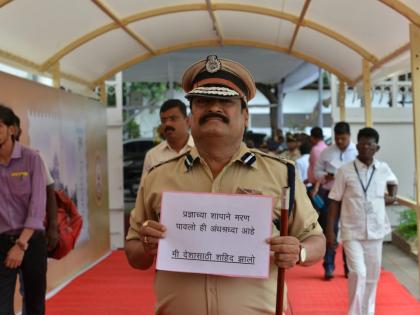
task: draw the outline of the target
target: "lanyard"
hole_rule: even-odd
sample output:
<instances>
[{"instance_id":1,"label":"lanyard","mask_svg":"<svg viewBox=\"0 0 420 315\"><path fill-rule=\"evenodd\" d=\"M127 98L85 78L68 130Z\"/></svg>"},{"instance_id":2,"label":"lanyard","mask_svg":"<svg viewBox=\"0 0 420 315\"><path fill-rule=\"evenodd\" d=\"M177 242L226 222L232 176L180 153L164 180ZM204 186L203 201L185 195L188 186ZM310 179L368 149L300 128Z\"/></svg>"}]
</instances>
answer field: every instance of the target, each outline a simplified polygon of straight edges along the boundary
<instances>
[{"instance_id":1,"label":"lanyard","mask_svg":"<svg viewBox=\"0 0 420 315\"><path fill-rule=\"evenodd\" d=\"M353 163L355 171L356 171L358 178L364 192L365 197L367 197L367 191L369 187L375 171L376 170L375 165L373 165L373 169L369 179L367 183L366 187L364 186L358 170L356 165L355 160Z\"/></svg>"}]
</instances>

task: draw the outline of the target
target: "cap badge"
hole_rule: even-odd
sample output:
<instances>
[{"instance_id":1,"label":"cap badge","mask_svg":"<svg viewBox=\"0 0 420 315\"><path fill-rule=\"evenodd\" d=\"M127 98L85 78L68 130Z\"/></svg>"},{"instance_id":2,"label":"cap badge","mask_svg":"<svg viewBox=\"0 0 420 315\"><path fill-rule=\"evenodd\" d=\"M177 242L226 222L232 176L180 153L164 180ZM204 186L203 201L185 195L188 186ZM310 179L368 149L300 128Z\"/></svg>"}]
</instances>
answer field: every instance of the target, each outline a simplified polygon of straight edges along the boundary
<instances>
[{"instance_id":1,"label":"cap badge","mask_svg":"<svg viewBox=\"0 0 420 315\"><path fill-rule=\"evenodd\" d=\"M220 70L221 68L221 63L217 56L215 55L210 55L207 57L206 66L206 70L210 73L214 73Z\"/></svg>"}]
</instances>

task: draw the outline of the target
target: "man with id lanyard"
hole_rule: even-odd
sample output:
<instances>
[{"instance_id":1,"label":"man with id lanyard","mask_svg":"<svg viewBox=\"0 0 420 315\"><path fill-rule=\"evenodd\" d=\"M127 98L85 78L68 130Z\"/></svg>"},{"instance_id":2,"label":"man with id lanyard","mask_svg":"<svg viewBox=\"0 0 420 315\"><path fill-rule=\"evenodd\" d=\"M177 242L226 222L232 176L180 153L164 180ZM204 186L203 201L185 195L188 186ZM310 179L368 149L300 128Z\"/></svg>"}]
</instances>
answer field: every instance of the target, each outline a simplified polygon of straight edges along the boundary
<instances>
[{"instance_id":1,"label":"man with id lanyard","mask_svg":"<svg viewBox=\"0 0 420 315\"><path fill-rule=\"evenodd\" d=\"M349 294L349 315L374 315L375 309L376 289L380 274L383 237L391 231L389 221L386 214L385 205L395 203L397 190L397 178L387 164L379 161L374 158L375 153L379 150L379 134L374 128L364 128L359 131L357 138L357 145L358 155L355 160L346 164L338 170L334 184L329 195L331 201L328 214L327 229L327 246L333 246L335 238L334 227L335 220L340 211L340 202L341 206L340 223L342 243L346 253L349 270L348 288ZM387 188L388 195L384 195Z\"/></svg>"}]
</instances>

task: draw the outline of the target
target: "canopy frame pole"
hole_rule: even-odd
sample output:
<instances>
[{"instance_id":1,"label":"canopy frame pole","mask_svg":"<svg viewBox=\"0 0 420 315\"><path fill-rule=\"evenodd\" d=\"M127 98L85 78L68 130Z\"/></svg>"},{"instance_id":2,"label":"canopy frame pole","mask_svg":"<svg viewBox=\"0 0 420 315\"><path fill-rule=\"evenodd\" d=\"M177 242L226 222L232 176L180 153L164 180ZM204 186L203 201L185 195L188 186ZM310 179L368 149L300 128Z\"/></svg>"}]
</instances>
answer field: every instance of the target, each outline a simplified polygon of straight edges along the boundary
<instances>
[{"instance_id":1,"label":"canopy frame pole","mask_svg":"<svg viewBox=\"0 0 420 315\"><path fill-rule=\"evenodd\" d=\"M410 23L410 39L411 61L412 85L412 95L413 103L412 107L413 111L414 145L415 161L415 177L416 185L415 189L416 193L416 202L417 224L417 235L420 235L420 187L419 183L420 175L420 27ZM419 278L420 276L420 255L418 255L418 260ZM418 237L418 246L420 243ZM419 282L419 290L420 288L420 280Z\"/></svg>"},{"instance_id":2,"label":"canopy frame pole","mask_svg":"<svg viewBox=\"0 0 420 315\"><path fill-rule=\"evenodd\" d=\"M345 83L342 79L339 79L339 83L338 100L338 104L340 111L340 121L345 121L346 119L345 96L346 98Z\"/></svg>"},{"instance_id":3,"label":"canopy frame pole","mask_svg":"<svg viewBox=\"0 0 420 315\"><path fill-rule=\"evenodd\" d=\"M363 89L364 93L363 94L365 118L365 126L367 127L371 127L373 126L372 117L372 103L371 90L370 65L368 60L364 59L363 60L362 64L363 72Z\"/></svg>"}]
</instances>

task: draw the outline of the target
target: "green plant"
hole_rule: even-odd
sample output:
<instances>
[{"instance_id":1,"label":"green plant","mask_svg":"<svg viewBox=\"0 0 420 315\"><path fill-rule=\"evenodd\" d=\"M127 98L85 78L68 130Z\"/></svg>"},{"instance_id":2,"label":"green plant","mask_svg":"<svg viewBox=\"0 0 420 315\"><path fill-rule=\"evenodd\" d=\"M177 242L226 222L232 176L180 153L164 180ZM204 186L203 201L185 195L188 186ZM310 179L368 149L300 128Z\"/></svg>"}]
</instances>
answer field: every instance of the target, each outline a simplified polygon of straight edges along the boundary
<instances>
[{"instance_id":1,"label":"green plant","mask_svg":"<svg viewBox=\"0 0 420 315\"><path fill-rule=\"evenodd\" d=\"M149 102L149 105L154 105L158 104L163 101L166 97L166 91L168 90L167 83L159 82L123 82L123 97L127 97L131 92L137 92L141 94L143 98Z\"/></svg>"},{"instance_id":2,"label":"green plant","mask_svg":"<svg viewBox=\"0 0 420 315\"><path fill-rule=\"evenodd\" d=\"M115 107L116 105L116 100L115 87L113 86L108 86L107 89L107 106L110 107Z\"/></svg>"},{"instance_id":3,"label":"green plant","mask_svg":"<svg viewBox=\"0 0 420 315\"><path fill-rule=\"evenodd\" d=\"M413 238L417 236L417 218L416 211L413 209L405 209L400 215L400 223L397 227L397 232L403 236L403 237L408 239Z\"/></svg>"}]
</instances>

